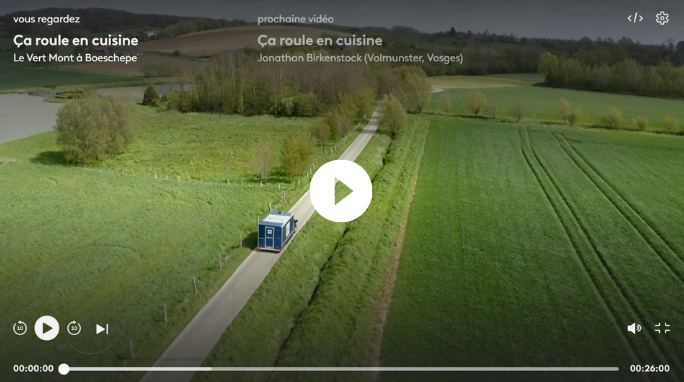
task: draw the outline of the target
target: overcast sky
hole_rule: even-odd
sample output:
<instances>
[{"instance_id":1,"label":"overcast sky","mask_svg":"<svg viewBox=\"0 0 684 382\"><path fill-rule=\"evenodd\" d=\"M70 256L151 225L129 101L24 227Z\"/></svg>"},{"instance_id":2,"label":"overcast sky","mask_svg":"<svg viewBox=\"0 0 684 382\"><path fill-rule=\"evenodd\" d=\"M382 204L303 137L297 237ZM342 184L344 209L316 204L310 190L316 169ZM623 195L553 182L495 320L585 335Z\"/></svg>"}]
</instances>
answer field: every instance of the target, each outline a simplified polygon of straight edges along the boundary
<instances>
[{"instance_id":1,"label":"overcast sky","mask_svg":"<svg viewBox=\"0 0 684 382\"><path fill-rule=\"evenodd\" d=\"M534 37L580 38L586 36L591 38L606 37L618 39L624 36L645 43L663 43L669 36L677 41L684 40L684 0L450 0L339 0L332 2L313 0L244 0L236 1L214 0L117 0L24 0L15 2L3 1L0 5L0 15L20 10L33 10L48 7L86 8L90 7L111 8L140 13L150 13L189 16L201 16L230 19L237 18L253 21L259 16L295 15L300 16L323 14L333 17L336 25L367 26L385 26L404 25L428 32L447 30L452 26L458 30L485 31ZM669 23L661 27L655 20L655 16L660 10L669 14ZM626 17L636 12L643 15L643 21L633 24Z\"/></svg>"}]
</instances>

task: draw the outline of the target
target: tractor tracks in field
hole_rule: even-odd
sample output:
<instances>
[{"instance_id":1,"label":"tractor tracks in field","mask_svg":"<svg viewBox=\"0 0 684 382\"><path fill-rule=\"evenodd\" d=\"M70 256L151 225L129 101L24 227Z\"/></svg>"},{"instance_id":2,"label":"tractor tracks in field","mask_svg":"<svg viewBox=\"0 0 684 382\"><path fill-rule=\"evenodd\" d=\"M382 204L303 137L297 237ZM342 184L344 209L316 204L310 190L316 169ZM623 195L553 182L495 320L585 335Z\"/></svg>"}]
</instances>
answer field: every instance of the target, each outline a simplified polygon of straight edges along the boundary
<instances>
[{"instance_id":1,"label":"tractor tracks in field","mask_svg":"<svg viewBox=\"0 0 684 382\"><path fill-rule=\"evenodd\" d=\"M647 355L640 354L636 340L627 336L623 328L626 323L620 320L620 310L625 310L630 313L630 317L636 317L642 322L646 322L645 317L611 269L573 207L563 192L560 186L540 159L532 143L532 138L527 127L519 127L519 135L522 154L529 168L553 210L571 244L581 267L600 303L608 315L624 342L634 362L649 362ZM659 344L655 342L650 333L644 333L650 349L666 364L668 360ZM614 289L615 297L619 297L617 302L609 297L610 291L605 288ZM651 378L644 376L647 380ZM598 265L598 268L591 265ZM608 281L608 285L603 281Z\"/></svg>"},{"instance_id":2,"label":"tractor tracks in field","mask_svg":"<svg viewBox=\"0 0 684 382\"><path fill-rule=\"evenodd\" d=\"M583 155L569 143L563 134L552 133L553 137L564 152L596 187L614 206L641 237L652 249L659 259L684 288L684 261L674 250L672 245L645 216L639 213L634 205L630 203L606 177Z\"/></svg>"}]
</instances>

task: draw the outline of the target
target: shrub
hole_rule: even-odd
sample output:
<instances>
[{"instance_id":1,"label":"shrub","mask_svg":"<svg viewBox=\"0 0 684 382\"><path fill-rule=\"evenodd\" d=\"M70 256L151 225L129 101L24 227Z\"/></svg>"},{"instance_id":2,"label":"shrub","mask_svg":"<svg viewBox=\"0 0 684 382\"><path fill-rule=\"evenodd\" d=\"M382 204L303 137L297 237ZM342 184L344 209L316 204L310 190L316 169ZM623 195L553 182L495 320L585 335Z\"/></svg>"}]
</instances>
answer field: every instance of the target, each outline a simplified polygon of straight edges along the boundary
<instances>
[{"instance_id":1,"label":"shrub","mask_svg":"<svg viewBox=\"0 0 684 382\"><path fill-rule=\"evenodd\" d=\"M286 136L282 146L281 156L284 170L286 174L292 177L302 175L309 166L315 149L315 142L311 137L304 135L297 135L291 134Z\"/></svg>"},{"instance_id":2,"label":"shrub","mask_svg":"<svg viewBox=\"0 0 684 382\"><path fill-rule=\"evenodd\" d=\"M635 127L640 130L646 130L648 127L648 118L645 116L638 116L635 120Z\"/></svg>"},{"instance_id":3,"label":"shrub","mask_svg":"<svg viewBox=\"0 0 684 382\"><path fill-rule=\"evenodd\" d=\"M561 119L562 118L565 122L569 123L569 120L571 117L572 112L571 107L568 101L563 98L561 98L559 107Z\"/></svg>"},{"instance_id":4,"label":"shrub","mask_svg":"<svg viewBox=\"0 0 684 382\"><path fill-rule=\"evenodd\" d=\"M59 110L56 123L57 141L62 147L67 162L88 163L122 152L125 148L138 135L138 126L135 117L135 110L130 102L118 97L90 97L70 101Z\"/></svg>"},{"instance_id":5,"label":"shrub","mask_svg":"<svg viewBox=\"0 0 684 382\"><path fill-rule=\"evenodd\" d=\"M476 91L468 94L467 99L467 107L470 113L476 116L480 114L484 108L487 102L487 99L484 93L483 94L480 90L476 90Z\"/></svg>"},{"instance_id":6,"label":"shrub","mask_svg":"<svg viewBox=\"0 0 684 382\"><path fill-rule=\"evenodd\" d=\"M144 93L142 104L146 106L158 106L159 104L160 98L158 93L156 89L153 84L149 84L147 88Z\"/></svg>"},{"instance_id":7,"label":"shrub","mask_svg":"<svg viewBox=\"0 0 684 382\"><path fill-rule=\"evenodd\" d=\"M567 123L571 126L579 125L583 121L584 117L584 115L583 111L581 107L577 107L573 112L569 112L567 116Z\"/></svg>"},{"instance_id":8,"label":"shrub","mask_svg":"<svg viewBox=\"0 0 684 382\"><path fill-rule=\"evenodd\" d=\"M450 93L443 91L440 97L443 111L448 114L451 109L452 102Z\"/></svg>"},{"instance_id":9,"label":"shrub","mask_svg":"<svg viewBox=\"0 0 684 382\"><path fill-rule=\"evenodd\" d=\"M277 158L276 153L274 149L272 141L268 138L261 139L261 141L253 159L254 159L254 166L258 175L261 179L268 180L270 173L274 166Z\"/></svg>"},{"instance_id":10,"label":"shrub","mask_svg":"<svg viewBox=\"0 0 684 382\"><path fill-rule=\"evenodd\" d=\"M603 125L607 127L612 129L616 129L620 127L622 123L622 116L620 111L616 107L612 107L607 114L603 116L602 121Z\"/></svg>"},{"instance_id":11,"label":"shrub","mask_svg":"<svg viewBox=\"0 0 684 382\"><path fill-rule=\"evenodd\" d=\"M391 136L395 137L408 122L408 117L403 105L394 97L391 98L386 98L382 104L382 115L380 123L380 127L384 128L389 132Z\"/></svg>"},{"instance_id":12,"label":"shrub","mask_svg":"<svg viewBox=\"0 0 684 382\"><path fill-rule=\"evenodd\" d=\"M356 117L358 113L358 109L356 105L351 98L346 98L337 105L336 110L339 115L345 117L350 120L352 120ZM344 135L344 132L341 133Z\"/></svg>"},{"instance_id":13,"label":"shrub","mask_svg":"<svg viewBox=\"0 0 684 382\"><path fill-rule=\"evenodd\" d=\"M318 144L325 146L330 138L330 127L325 119L319 119L314 125L312 132L312 135Z\"/></svg>"},{"instance_id":14,"label":"shrub","mask_svg":"<svg viewBox=\"0 0 684 382\"><path fill-rule=\"evenodd\" d=\"M370 118L375 108L376 93L372 90L368 89L357 94L354 98L354 102L356 106L357 112L356 118L360 119L365 118L371 119Z\"/></svg>"},{"instance_id":15,"label":"shrub","mask_svg":"<svg viewBox=\"0 0 684 382\"><path fill-rule=\"evenodd\" d=\"M55 97L61 99L78 99L90 97L96 97L97 94L88 90L80 88L72 89L58 91L55 95Z\"/></svg>"},{"instance_id":16,"label":"shrub","mask_svg":"<svg viewBox=\"0 0 684 382\"><path fill-rule=\"evenodd\" d=\"M328 126L330 134L330 138L334 140L339 139L342 135L340 125L340 116L335 111L331 111L325 114L324 121Z\"/></svg>"},{"instance_id":17,"label":"shrub","mask_svg":"<svg viewBox=\"0 0 684 382\"><path fill-rule=\"evenodd\" d=\"M678 128L678 123L674 116L670 115L666 115L663 121L663 125L665 129L665 131L672 134L677 132Z\"/></svg>"},{"instance_id":18,"label":"shrub","mask_svg":"<svg viewBox=\"0 0 684 382\"><path fill-rule=\"evenodd\" d=\"M512 114L516 121L520 122L524 118L525 112L525 107L523 102L519 100L518 100L514 103L513 107Z\"/></svg>"},{"instance_id":19,"label":"shrub","mask_svg":"<svg viewBox=\"0 0 684 382\"><path fill-rule=\"evenodd\" d=\"M498 113L498 106L494 100L490 99L488 99L485 106L484 110L484 114L488 117L491 118L496 118L496 117Z\"/></svg>"},{"instance_id":20,"label":"shrub","mask_svg":"<svg viewBox=\"0 0 684 382\"><path fill-rule=\"evenodd\" d=\"M293 98L295 110L296 115L302 117L312 117L318 114L319 110L319 101L317 96L313 93L302 93L304 94L299 94Z\"/></svg>"},{"instance_id":21,"label":"shrub","mask_svg":"<svg viewBox=\"0 0 684 382\"><path fill-rule=\"evenodd\" d=\"M180 91L182 92L170 92L165 95L162 99L163 102L166 102L168 110L176 110L185 113L198 110L199 108L197 104L198 100L194 92Z\"/></svg>"}]
</instances>

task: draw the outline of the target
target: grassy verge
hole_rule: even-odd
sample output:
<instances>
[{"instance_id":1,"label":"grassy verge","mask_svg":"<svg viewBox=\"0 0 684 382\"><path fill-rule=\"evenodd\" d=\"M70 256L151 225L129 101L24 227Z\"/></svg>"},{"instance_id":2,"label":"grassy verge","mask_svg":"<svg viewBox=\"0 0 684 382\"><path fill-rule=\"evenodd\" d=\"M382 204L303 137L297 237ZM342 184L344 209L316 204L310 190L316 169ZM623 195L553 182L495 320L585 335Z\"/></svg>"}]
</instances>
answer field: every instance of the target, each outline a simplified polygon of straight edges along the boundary
<instances>
[{"instance_id":1,"label":"grassy verge","mask_svg":"<svg viewBox=\"0 0 684 382\"><path fill-rule=\"evenodd\" d=\"M328 322L336 328L335 339L352 337L352 341L341 341L331 354L321 357L308 354L306 359L298 362L323 365L342 354L351 354L350 363L362 362L373 302L384 276L384 271L400 222L391 209L402 211L406 200L404 195L412 177L409 171L419 162L413 158L427 130L425 120L414 119L410 127L392 145L385 134L376 134L356 161L374 178L374 199L368 212L351 224L333 223L315 215L274 268L271 273L227 331L205 363L218 366L251 366L290 365L298 356L298 348L321 349L323 345L320 341L328 341L321 334L328 319L335 316L334 322ZM342 294L332 293L335 284L347 289ZM248 378L265 379L270 375L250 374ZM196 380L210 380L210 376L197 374ZM338 305L334 312L327 312L328 304ZM354 317L360 320L357 324L352 324Z\"/></svg>"},{"instance_id":2,"label":"grassy verge","mask_svg":"<svg viewBox=\"0 0 684 382\"><path fill-rule=\"evenodd\" d=\"M285 346L281 350L278 361L278 366L368 366L367 347L373 309L384 280L390 257L402 223L414 177L418 167L428 128L428 120L414 118L411 125L394 140L385 159L383 168L374 178L374 196L373 203L363 216L352 223L323 269L316 290L307 307L302 313ZM360 376L352 373L322 374L317 380L358 380ZM292 374L282 374L276 379L293 380L306 377Z\"/></svg>"}]
</instances>

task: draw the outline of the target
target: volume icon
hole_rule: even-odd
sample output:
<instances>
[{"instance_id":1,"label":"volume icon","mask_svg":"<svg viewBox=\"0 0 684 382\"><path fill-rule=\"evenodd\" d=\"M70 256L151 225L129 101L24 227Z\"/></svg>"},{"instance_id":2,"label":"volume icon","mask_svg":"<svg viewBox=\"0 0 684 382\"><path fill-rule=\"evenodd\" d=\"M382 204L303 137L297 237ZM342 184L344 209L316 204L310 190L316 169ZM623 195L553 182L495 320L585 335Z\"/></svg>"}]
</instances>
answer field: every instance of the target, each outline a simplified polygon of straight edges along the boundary
<instances>
[{"instance_id":1,"label":"volume icon","mask_svg":"<svg viewBox=\"0 0 684 382\"><path fill-rule=\"evenodd\" d=\"M636 332L640 332L642 328L641 325L639 325L634 323L630 325L628 325L628 331L632 333L636 334Z\"/></svg>"}]
</instances>

